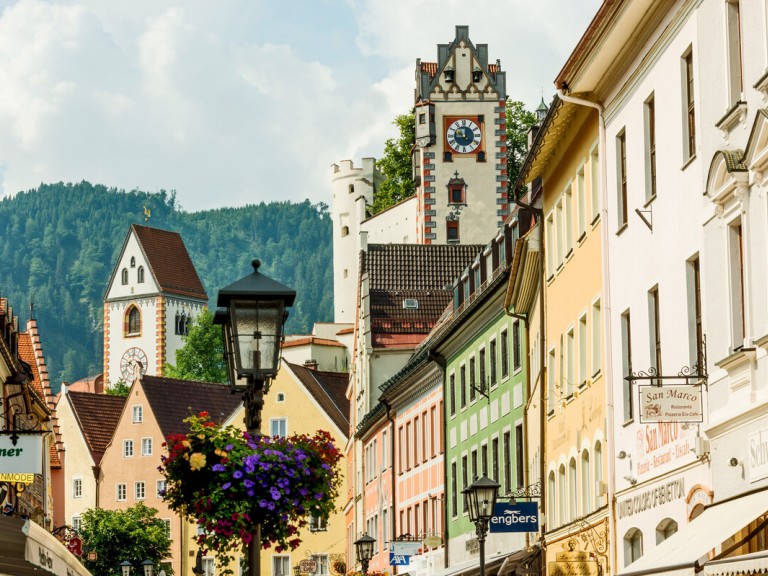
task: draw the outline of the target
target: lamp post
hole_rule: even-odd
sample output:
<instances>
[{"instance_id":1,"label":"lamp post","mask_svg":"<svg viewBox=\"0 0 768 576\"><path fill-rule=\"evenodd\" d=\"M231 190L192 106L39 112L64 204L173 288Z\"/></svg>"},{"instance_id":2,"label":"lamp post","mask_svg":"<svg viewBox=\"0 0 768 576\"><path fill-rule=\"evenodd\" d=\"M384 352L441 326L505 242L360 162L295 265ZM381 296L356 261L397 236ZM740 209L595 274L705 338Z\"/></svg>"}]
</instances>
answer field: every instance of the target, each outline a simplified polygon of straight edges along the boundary
<instances>
[{"instance_id":1,"label":"lamp post","mask_svg":"<svg viewBox=\"0 0 768 576\"><path fill-rule=\"evenodd\" d=\"M361 564L363 575L366 576L369 564L373 554L375 539L366 533L364 533L359 539L354 542L357 559Z\"/></svg>"},{"instance_id":2,"label":"lamp post","mask_svg":"<svg viewBox=\"0 0 768 576\"><path fill-rule=\"evenodd\" d=\"M485 576L485 540L488 530L490 520L493 516L500 485L485 475L461 491L465 497L470 519L475 525L479 545L480 563L479 576Z\"/></svg>"},{"instance_id":3,"label":"lamp post","mask_svg":"<svg viewBox=\"0 0 768 576\"><path fill-rule=\"evenodd\" d=\"M301 576L301 568L300 564L297 564L293 566L293 568L294 576Z\"/></svg>"},{"instance_id":4,"label":"lamp post","mask_svg":"<svg viewBox=\"0 0 768 576\"><path fill-rule=\"evenodd\" d=\"M233 391L242 392L245 411L245 426L252 438L260 435L263 396L268 390L270 379L276 376L279 368L280 349L283 338L283 327L288 314L286 308L292 306L296 295L295 291L258 272L260 260L252 260L254 272L219 290L214 323L222 325L224 338L225 354L230 386ZM249 576L260 576L260 556L261 540L260 525L255 524L252 541L248 544Z\"/></svg>"}]
</instances>

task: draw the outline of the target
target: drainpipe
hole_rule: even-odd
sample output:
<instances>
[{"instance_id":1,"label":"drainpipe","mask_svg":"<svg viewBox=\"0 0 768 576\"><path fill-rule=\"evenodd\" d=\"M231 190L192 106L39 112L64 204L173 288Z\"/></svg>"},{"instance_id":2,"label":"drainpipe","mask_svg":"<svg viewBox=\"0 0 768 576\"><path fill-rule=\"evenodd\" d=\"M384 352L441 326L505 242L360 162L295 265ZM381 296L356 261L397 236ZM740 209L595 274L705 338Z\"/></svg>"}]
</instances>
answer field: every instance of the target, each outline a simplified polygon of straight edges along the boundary
<instances>
[{"instance_id":1,"label":"drainpipe","mask_svg":"<svg viewBox=\"0 0 768 576\"><path fill-rule=\"evenodd\" d=\"M390 458L391 480L391 494L392 506L391 531L390 542L394 542L396 538L396 523L397 519L396 498L396 480L395 457L395 439L396 431L395 422L391 412L391 406L383 397L380 401L386 410L386 418L391 424L392 428L390 436ZM394 567L396 571L398 567Z\"/></svg>"},{"instance_id":2,"label":"drainpipe","mask_svg":"<svg viewBox=\"0 0 768 576\"><path fill-rule=\"evenodd\" d=\"M540 486L540 508L541 512L540 531L540 575L546 575L545 535L546 531L546 425L547 416L546 411L546 391L545 384L547 376L546 372L545 303L545 284L546 280L544 230L543 209L537 208L514 197L514 202L522 208L532 210L538 220L540 257L539 288L539 335L540 339L539 362L539 405L540 460L539 464ZM527 437L525 436L525 444L527 447ZM524 426L527 419L524 417Z\"/></svg>"},{"instance_id":3,"label":"drainpipe","mask_svg":"<svg viewBox=\"0 0 768 576\"><path fill-rule=\"evenodd\" d=\"M448 475L448 467L444 457L443 470L443 483L442 517L444 548L444 568L449 568L449 540L447 537L447 531L449 519L448 504L445 498L448 491L449 484ZM427 353L428 358L438 364L443 371L443 388L445 388L445 375L446 361L443 356L429 349L428 348ZM445 453L444 445L443 447L443 458ZM443 442L446 440L443 437Z\"/></svg>"},{"instance_id":4,"label":"drainpipe","mask_svg":"<svg viewBox=\"0 0 768 576\"><path fill-rule=\"evenodd\" d=\"M614 499L615 487L614 405L613 380L612 335L611 325L612 311L609 268L609 248L607 198L607 166L605 121L603 106L599 103L574 97L564 94L562 88L557 88L557 94L563 101L596 109L599 116L599 143L601 202L601 235L603 255L602 260L602 296L601 300L603 308L603 362L605 370L607 419L605 434L606 454L608 462L608 480L609 532L611 540L609 564L606 571L610 573L616 564L617 545L616 530L615 503Z\"/></svg>"}]
</instances>

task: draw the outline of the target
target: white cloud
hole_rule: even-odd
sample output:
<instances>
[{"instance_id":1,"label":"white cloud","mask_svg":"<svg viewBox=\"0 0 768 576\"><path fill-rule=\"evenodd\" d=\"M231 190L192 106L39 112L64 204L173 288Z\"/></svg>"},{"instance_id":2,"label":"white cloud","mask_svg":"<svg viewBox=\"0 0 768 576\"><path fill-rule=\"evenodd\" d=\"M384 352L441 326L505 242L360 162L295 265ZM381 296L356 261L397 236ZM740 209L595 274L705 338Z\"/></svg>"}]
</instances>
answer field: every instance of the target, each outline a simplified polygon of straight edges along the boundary
<instances>
[{"instance_id":1,"label":"white cloud","mask_svg":"<svg viewBox=\"0 0 768 576\"><path fill-rule=\"evenodd\" d=\"M189 210L274 200L330 201L329 165L341 160L381 154L386 139L397 135L392 119L412 106L415 59L436 60L436 44L451 42L456 24L469 24L472 41L489 45L489 59L500 58L507 73L507 92L514 98L535 105L543 85L548 99L552 80L598 4L598 0L578 4L553 0L524 1L394 0L297 0L278 9L279 4L249 0L203 1L135 0L131 2L18 0L0 12L0 158L3 192L8 194L46 182L86 180L129 189L177 189L179 202Z\"/></svg>"}]
</instances>

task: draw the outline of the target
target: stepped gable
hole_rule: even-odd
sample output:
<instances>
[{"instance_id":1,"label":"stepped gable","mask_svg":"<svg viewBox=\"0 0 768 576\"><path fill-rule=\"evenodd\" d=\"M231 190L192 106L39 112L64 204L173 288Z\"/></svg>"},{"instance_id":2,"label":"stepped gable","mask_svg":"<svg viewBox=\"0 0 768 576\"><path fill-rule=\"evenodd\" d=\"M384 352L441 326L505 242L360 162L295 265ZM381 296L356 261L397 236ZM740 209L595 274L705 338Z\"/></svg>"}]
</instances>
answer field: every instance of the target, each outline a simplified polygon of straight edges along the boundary
<instances>
[{"instance_id":1,"label":"stepped gable","mask_svg":"<svg viewBox=\"0 0 768 576\"><path fill-rule=\"evenodd\" d=\"M284 362L285 366L293 372L342 432L347 436L349 428L349 415L350 403L346 396L346 389L349 383L349 373L343 372L331 372L315 370L300 365Z\"/></svg>"},{"instance_id":2,"label":"stepped gable","mask_svg":"<svg viewBox=\"0 0 768 576\"><path fill-rule=\"evenodd\" d=\"M207 295L180 234L170 231L134 224L131 227L137 238L149 265L151 272L161 291L167 293L196 298L207 299Z\"/></svg>"},{"instance_id":3,"label":"stepped gable","mask_svg":"<svg viewBox=\"0 0 768 576\"><path fill-rule=\"evenodd\" d=\"M108 444L111 440L120 419L127 397L114 396L89 392L82 392L67 390L65 397L69 399L78 423L95 464L99 464Z\"/></svg>"},{"instance_id":4,"label":"stepped gable","mask_svg":"<svg viewBox=\"0 0 768 576\"><path fill-rule=\"evenodd\" d=\"M146 375L142 377L141 384L151 409L164 437L170 434L185 434L190 430L183 420L191 415L196 415L203 411L208 412L212 421L218 424L223 423L241 403L241 395L232 393L228 385L224 384L180 380Z\"/></svg>"},{"instance_id":5,"label":"stepped gable","mask_svg":"<svg viewBox=\"0 0 768 576\"><path fill-rule=\"evenodd\" d=\"M381 245L371 244L363 254L362 273L369 276L370 306L372 333L377 334L428 334L451 300L452 292L447 287L471 264L483 247L479 245L449 245L393 244ZM406 308L403 300L416 300L416 308Z\"/></svg>"}]
</instances>

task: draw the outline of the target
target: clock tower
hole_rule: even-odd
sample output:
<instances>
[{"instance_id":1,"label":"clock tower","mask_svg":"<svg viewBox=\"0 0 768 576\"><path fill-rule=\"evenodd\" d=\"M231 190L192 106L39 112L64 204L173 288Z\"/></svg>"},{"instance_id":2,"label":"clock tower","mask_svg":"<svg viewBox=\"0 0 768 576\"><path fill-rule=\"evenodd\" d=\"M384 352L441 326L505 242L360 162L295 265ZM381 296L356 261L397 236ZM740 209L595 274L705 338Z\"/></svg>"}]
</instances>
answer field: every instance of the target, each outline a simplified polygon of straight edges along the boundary
<instances>
[{"instance_id":1,"label":"clock tower","mask_svg":"<svg viewBox=\"0 0 768 576\"><path fill-rule=\"evenodd\" d=\"M163 375L166 363L175 363L176 352L183 344L183 337L194 319L207 305L207 295L179 233L133 224L128 232L105 294L104 303L104 381L110 386L122 379L129 385L137 378L145 374Z\"/></svg>"},{"instance_id":2,"label":"clock tower","mask_svg":"<svg viewBox=\"0 0 768 576\"><path fill-rule=\"evenodd\" d=\"M467 26L457 26L453 43L438 45L437 62L423 62L419 59L416 64L415 117L416 146L412 155L417 191L417 243L445 243L484 244L490 239L509 213L507 193L506 144L506 88L505 75L498 60L493 65L488 62L487 44L474 45L469 38Z\"/></svg>"}]
</instances>

